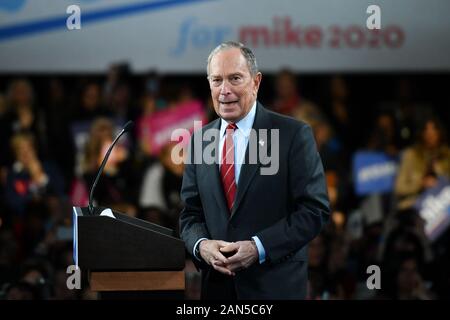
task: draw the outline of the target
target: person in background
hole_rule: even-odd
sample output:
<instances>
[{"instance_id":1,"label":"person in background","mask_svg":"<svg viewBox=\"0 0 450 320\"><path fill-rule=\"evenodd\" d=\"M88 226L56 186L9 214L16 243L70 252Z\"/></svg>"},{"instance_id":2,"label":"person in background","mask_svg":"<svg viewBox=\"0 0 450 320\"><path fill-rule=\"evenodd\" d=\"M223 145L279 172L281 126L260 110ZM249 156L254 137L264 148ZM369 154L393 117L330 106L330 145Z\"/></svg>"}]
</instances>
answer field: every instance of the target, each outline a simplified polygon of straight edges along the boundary
<instances>
[{"instance_id":1,"label":"person in background","mask_svg":"<svg viewBox=\"0 0 450 320\"><path fill-rule=\"evenodd\" d=\"M416 144L404 150L401 161L395 187L395 191L398 201L397 209L405 209L410 208L414 205L417 198L424 190L434 187L438 182L438 178L450 179L450 149L446 142L446 133L444 128L437 118L433 117L425 120L418 134L418 138Z\"/></svg>"},{"instance_id":2,"label":"person in background","mask_svg":"<svg viewBox=\"0 0 450 320\"><path fill-rule=\"evenodd\" d=\"M370 150L376 151L383 152L390 156L397 156L398 152L399 152L398 147L396 132L396 126L395 119L392 114L386 112L382 112L376 117L373 130L368 142L367 147Z\"/></svg>"},{"instance_id":3,"label":"person in background","mask_svg":"<svg viewBox=\"0 0 450 320\"><path fill-rule=\"evenodd\" d=\"M12 153L9 152L9 144L4 142L10 141L11 137L18 133L28 133L34 135L35 142L37 150L42 154L46 154L48 143L46 140L46 124L42 114L37 112L39 110L35 105L35 98L33 86L27 79L16 79L11 82L8 88L6 103L6 109L4 114L0 116L0 139L3 143L0 144L0 164L9 165L14 161Z\"/></svg>"},{"instance_id":4,"label":"person in background","mask_svg":"<svg viewBox=\"0 0 450 320\"><path fill-rule=\"evenodd\" d=\"M108 111L103 104L101 94L101 90L99 84L93 82L89 82L83 86L80 97L81 97L81 101L79 102L79 106L75 109L75 113L72 117L72 123L82 122L85 121L90 122L94 120L99 117L111 117L113 116L112 112Z\"/></svg>"},{"instance_id":5,"label":"person in background","mask_svg":"<svg viewBox=\"0 0 450 320\"><path fill-rule=\"evenodd\" d=\"M94 198L100 206L110 207L133 216L137 214L134 198L135 191L134 172L131 160L127 148L119 143L113 149L99 181L94 196ZM85 145L82 163L82 173L84 182L87 186L91 186L106 153L114 138L114 125L108 118L99 118L93 122L90 131L89 136Z\"/></svg>"},{"instance_id":6,"label":"person in background","mask_svg":"<svg viewBox=\"0 0 450 320\"><path fill-rule=\"evenodd\" d=\"M139 204L145 214L145 219L165 226L178 231L178 225L179 213L182 208L182 204L179 194L179 190L181 189L183 172L184 167L182 159L172 159L172 151L177 143L172 142L164 146L159 156L159 161L155 162L146 169L140 191Z\"/></svg>"},{"instance_id":7,"label":"person in background","mask_svg":"<svg viewBox=\"0 0 450 320\"><path fill-rule=\"evenodd\" d=\"M58 168L50 162L43 161L39 158L35 143L35 139L31 134L25 133L19 133L12 137L11 141L14 157L14 162L8 171L6 186L5 199L11 210L20 215L24 214L28 204L32 201L45 200L46 197L53 195L59 197L63 197L64 193L64 182Z\"/></svg>"},{"instance_id":8,"label":"person in background","mask_svg":"<svg viewBox=\"0 0 450 320\"><path fill-rule=\"evenodd\" d=\"M295 74L290 69L283 69L276 75L275 82L275 90L274 111L278 112L282 114L294 117L295 119L304 121L313 127L319 119L323 119L324 115L317 105L301 96L299 92L297 78Z\"/></svg>"}]
</instances>

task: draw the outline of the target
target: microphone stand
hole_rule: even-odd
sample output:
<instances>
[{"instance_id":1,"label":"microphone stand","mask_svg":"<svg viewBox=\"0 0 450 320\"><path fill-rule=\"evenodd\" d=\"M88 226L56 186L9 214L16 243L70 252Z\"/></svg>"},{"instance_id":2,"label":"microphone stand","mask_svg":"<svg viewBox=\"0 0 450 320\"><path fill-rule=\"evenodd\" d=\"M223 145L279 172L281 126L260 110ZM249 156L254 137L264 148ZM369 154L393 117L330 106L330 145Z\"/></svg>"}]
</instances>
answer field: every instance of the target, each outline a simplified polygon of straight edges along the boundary
<instances>
[{"instance_id":1,"label":"microphone stand","mask_svg":"<svg viewBox=\"0 0 450 320\"><path fill-rule=\"evenodd\" d=\"M89 202L88 208L91 215L93 215L93 193L100 177L103 171L107 161L114 146L121 136L126 132L130 130L133 125L133 121L128 121L125 125L124 127L114 140L110 146L99 168L95 179L90 191Z\"/></svg>"}]
</instances>

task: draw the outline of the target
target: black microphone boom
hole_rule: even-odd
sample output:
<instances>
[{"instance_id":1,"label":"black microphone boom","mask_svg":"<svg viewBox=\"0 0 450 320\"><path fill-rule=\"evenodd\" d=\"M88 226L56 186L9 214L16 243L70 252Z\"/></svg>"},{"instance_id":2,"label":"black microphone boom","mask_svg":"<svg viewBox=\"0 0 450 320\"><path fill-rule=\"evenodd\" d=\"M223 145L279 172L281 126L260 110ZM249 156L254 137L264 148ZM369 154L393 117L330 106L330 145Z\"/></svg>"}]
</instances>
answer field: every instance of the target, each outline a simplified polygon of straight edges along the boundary
<instances>
[{"instance_id":1,"label":"black microphone boom","mask_svg":"<svg viewBox=\"0 0 450 320\"><path fill-rule=\"evenodd\" d=\"M92 216L93 214L93 193L100 177L103 171L107 161L114 146L121 136L126 132L130 131L130 130L133 126L133 121L128 121L120 132L114 140L108 150L98 170L97 174L90 191L89 202L89 212Z\"/></svg>"},{"instance_id":2,"label":"black microphone boom","mask_svg":"<svg viewBox=\"0 0 450 320\"><path fill-rule=\"evenodd\" d=\"M126 132L130 131L130 130L133 126L133 121L129 121L124 125L123 129L125 133Z\"/></svg>"}]
</instances>

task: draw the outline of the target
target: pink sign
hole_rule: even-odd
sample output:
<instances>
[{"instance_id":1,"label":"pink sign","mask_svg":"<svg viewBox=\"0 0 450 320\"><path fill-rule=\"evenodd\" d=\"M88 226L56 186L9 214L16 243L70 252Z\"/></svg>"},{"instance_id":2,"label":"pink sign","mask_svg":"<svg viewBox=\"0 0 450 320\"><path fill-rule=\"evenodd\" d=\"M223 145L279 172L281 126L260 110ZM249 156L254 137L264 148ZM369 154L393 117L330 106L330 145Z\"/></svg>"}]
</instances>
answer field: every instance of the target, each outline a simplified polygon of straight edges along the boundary
<instances>
[{"instance_id":1,"label":"pink sign","mask_svg":"<svg viewBox=\"0 0 450 320\"><path fill-rule=\"evenodd\" d=\"M141 140L149 146L150 153L153 155L158 155L164 145L165 145L171 141L172 132L177 129L186 129L192 132L194 128L194 121L202 121L202 125L206 123L207 119L201 102L197 100L193 100L170 109L158 111L148 116L141 118L138 125L138 135ZM183 139L183 144L188 142Z\"/></svg>"}]
</instances>

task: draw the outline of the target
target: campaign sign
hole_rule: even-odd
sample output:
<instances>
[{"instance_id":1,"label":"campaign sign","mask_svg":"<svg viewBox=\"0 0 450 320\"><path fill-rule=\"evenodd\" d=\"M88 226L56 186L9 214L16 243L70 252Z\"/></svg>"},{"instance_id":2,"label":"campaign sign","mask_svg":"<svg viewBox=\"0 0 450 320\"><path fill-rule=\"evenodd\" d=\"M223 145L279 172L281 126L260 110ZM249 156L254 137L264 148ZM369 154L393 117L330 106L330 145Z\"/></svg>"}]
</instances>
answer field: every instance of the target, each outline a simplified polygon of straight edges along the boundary
<instances>
[{"instance_id":1,"label":"campaign sign","mask_svg":"<svg viewBox=\"0 0 450 320\"><path fill-rule=\"evenodd\" d=\"M398 164L398 160L395 158L381 152L373 152L361 151L355 153L353 160L354 187L357 195L361 196L369 194L389 192L393 190Z\"/></svg>"},{"instance_id":2,"label":"campaign sign","mask_svg":"<svg viewBox=\"0 0 450 320\"><path fill-rule=\"evenodd\" d=\"M450 224L450 184L447 179L439 178L437 185L425 191L416 201L415 208L419 213L425 222L425 233L431 241L435 240L447 229Z\"/></svg>"},{"instance_id":3,"label":"campaign sign","mask_svg":"<svg viewBox=\"0 0 450 320\"><path fill-rule=\"evenodd\" d=\"M201 125L206 124L206 115L200 101L196 100L193 100L179 105L175 107L158 111L148 116L141 118L138 125L138 137L150 146L149 150L152 155L158 155L164 145L171 142L172 133L177 129L185 129L192 133L194 126L194 121L201 121ZM190 141L183 141L183 143L187 143Z\"/></svg>"}]
</instances>

